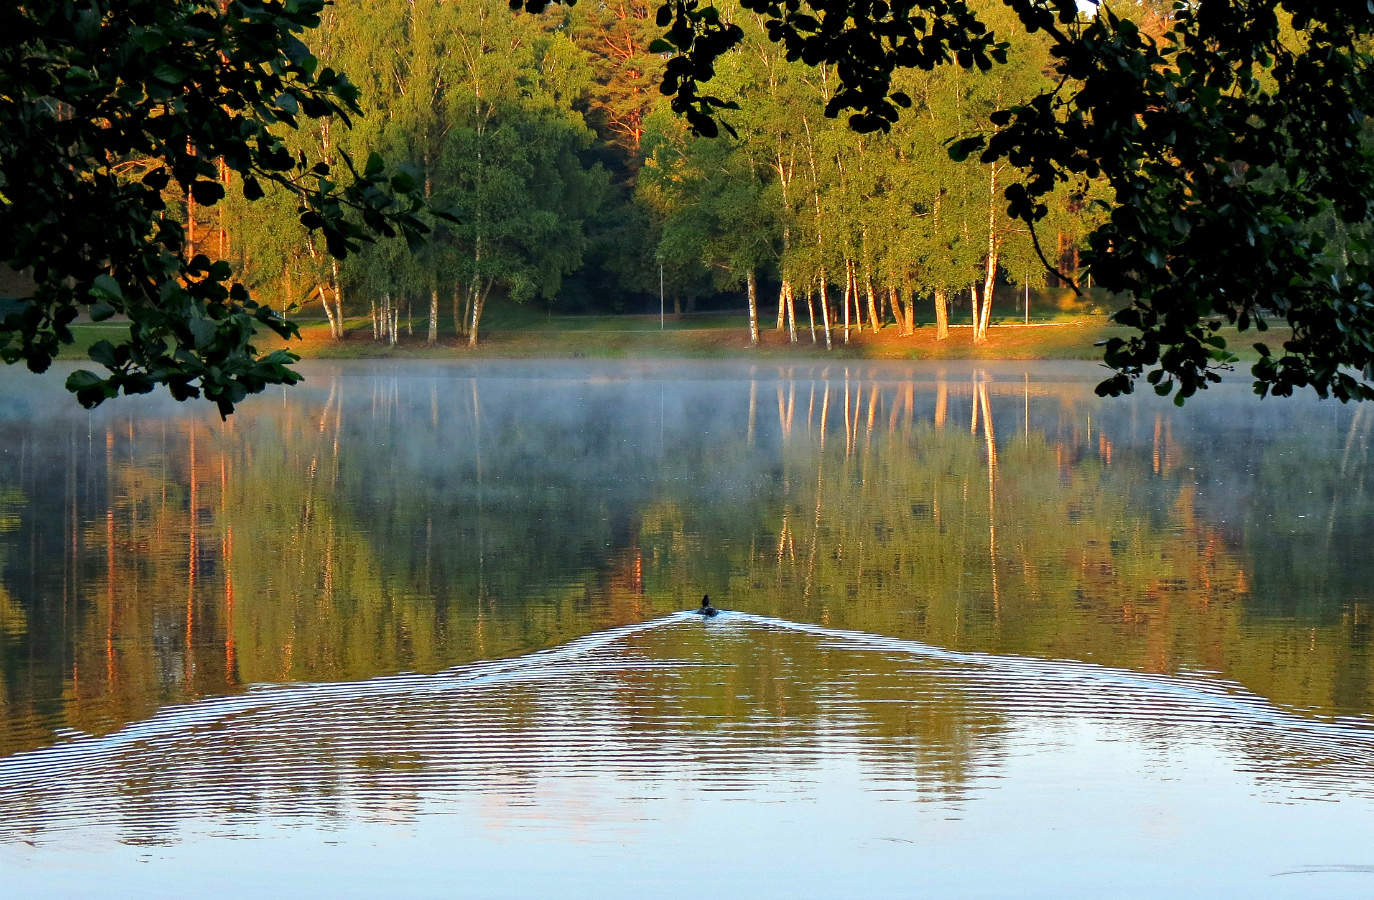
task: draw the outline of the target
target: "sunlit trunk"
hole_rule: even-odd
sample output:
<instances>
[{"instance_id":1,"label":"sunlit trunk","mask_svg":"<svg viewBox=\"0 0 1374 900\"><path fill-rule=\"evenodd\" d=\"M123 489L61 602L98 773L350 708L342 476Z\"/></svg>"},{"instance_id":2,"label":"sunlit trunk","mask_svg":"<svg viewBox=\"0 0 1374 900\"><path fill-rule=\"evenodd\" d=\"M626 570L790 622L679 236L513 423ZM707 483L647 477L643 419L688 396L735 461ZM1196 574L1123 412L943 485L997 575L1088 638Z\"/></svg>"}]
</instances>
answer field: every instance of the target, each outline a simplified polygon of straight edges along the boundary
<instances>
[{"instance_id":1,"label":"sunlit trunk","mask_svg":"<svg viewBox=\"0 0 1374 900\"><path fill-rule=\"evenodd\" d=\"M787 324L789 335L789 342L795 344L797 340L795 301L794 289L790 281L784 280L782 289L785 294L785 299Z\"/></svg>"},{"instance_id":2,"label":"sunlit trunk","mask_svg":"<svg viewBox=\"0 0 1374 900\"><path fill-rule=\"evenodd\" d=\"M948 294L945 288L941 287L934 290L934 301L936 321L936 336L939 341L947 338L949 333L948 314Z\"/></svg>"},{"instance_id":3,"label":"sunlit trunk","mask_svg":"<svg viewBox=\"0 0 1374 900\"><path fill-rule=\"evenodd\" d=\"M823 267L820 272L819 285L819 302L822 318L822 323L825 339L825 344L828 351L832 346L827 291L827 279L826 272Z\"/></svg>"},{"instance_id":4,"label":"sunlit trunk","mask_svg":"<svg viewBox=\"0 0 1374 900\"><path fill-rule=\"evenodd\" d=\"M342 305L342 296L337 259L331 258L331 286L335 307L335 317L338 323L338 338L342 340L345 336L345 323Z\"/></svg>"},{"instance_id":5,"label":"sunlit trunk","mask_svg":"<svg viewBox=\"0 0 1374 900\"><path fill-rule=\"evenodd\" d=\"M976 291L974 297L973 312L974 342L980 343L986 340L998 259L998 238L996 226L996 218L999 201L997 189L997 170L994 165L990 171L990 196L988 212L988 228L987 247L981 306Z\"/></svg>"},{"instance_id":6,"label":"sunlit trunk","mask_svg":"<svg viewBox=\"0 0 1374 900\"><path fill-rule=\"evenodd\" d=\"M324 284L317 285L317 291L329 325L330 334L332 338L337 339L340 332L339 325L331 308L329 299L326 293Z\"/></svg>"},{"instance_id":7,"label":"sunlit trunk","mask_svg":"<svg viewBox=\"0 0 1374 900\"><path fill-rule=\"evenodd\" d=\"M871 273L866 265L865 270L865 283L871 329L875 335L879 333L880 329L880 320L873 282Z\"/></svg>"},{"instance_id":8,"label":"sunlit trunk","mask_svg":"<svg viewBox=\"0 0 1374 900\"><path fill-rule=\"evenodd\" d=\"M756 276L754 271L751 267L747 272L747 285L749 316L749 330L751 346L757 346L759 342L759 331Z\"/></svg>"},{"instance_id":9,"label":"sunlit trunk","mask_svg":"<svg viewBox=\"0 0 1374 900\"><path fill-rule=\"evenodd\" d=\"M807 299L807 307L811 338L814 345L817 341L812 290L809 288L806 295Z\"/></svg>"},{"instance_id":10,"label":"sunlit trunk","mask_svg":"<svg viewBox=\"0 0 1374 900\"><path fill-rule=\"evenodd\" d=\"M854 281L851 261L847 258L844 262L845 266L845 286L843 296L843 312L842 317L843 339L845 343L849 343L850 333L850 312L851 302L854 286Z\"/></svg>"}]
</instances>

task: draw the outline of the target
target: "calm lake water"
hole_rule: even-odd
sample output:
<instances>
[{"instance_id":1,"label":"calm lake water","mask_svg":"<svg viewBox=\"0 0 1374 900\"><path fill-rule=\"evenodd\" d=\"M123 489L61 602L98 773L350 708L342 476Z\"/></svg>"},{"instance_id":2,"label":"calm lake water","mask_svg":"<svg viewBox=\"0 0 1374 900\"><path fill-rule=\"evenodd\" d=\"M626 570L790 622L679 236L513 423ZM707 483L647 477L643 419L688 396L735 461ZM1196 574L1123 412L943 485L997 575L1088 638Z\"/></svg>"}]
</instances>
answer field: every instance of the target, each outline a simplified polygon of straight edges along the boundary
<instances>
[{"instance_id":1,"label":"calm lake water","mask_svg":"<svg viewBox=\"0 0 1374 900\"><path fill-rule=\"evenodd\" d=\"M0 894L578 896L715 895L796 896L1366 896L1374 894L1374 555L1366 550L1374 526L1373 409L1305 399L1258 402L1240 378L1179 409L1152 396L1097 400L1094 365L800 365L484 362L480 365L310 365L305 385L251 400L225 425L209 410L148 396L82 412L52 379L0 376ZM709 622L687 612L706 593L727 612Z\"/></svg>"}]
</instances>

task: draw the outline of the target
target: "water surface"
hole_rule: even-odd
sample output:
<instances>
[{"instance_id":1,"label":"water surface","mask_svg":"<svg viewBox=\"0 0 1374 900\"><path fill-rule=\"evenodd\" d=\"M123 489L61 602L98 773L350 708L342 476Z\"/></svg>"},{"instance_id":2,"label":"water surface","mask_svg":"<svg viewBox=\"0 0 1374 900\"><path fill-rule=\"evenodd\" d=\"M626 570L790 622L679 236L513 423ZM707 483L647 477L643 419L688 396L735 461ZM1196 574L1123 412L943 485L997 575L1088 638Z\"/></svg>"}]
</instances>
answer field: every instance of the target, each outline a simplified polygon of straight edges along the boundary
<instances>
[{"instance_id":1,"label":"water surface","mask_svg":"<svg viewBox=\"0 0 1374 900\"><path fill-rule=\"evenodd\" d=\"M221 892L226 857L259 874L262 888L357 893L549 893L641 896L688 883L735 893L910 896L915 887L964 896L1198 893L1344 896L1374 891L1371 656L1369 412L1335 403L1255 401L1244 382L1227 383L1181 411L1152 397L1098 401L1094 366L484 364L311 366L305 385L248 402L226 425L206 411L147 397L84 413L50 384L5 374L0 408L0 871L27 889L60 895L117 879L131 890ZM709 622L681 613L707 593L732 612Z\"/></svg>"}]
</instances>

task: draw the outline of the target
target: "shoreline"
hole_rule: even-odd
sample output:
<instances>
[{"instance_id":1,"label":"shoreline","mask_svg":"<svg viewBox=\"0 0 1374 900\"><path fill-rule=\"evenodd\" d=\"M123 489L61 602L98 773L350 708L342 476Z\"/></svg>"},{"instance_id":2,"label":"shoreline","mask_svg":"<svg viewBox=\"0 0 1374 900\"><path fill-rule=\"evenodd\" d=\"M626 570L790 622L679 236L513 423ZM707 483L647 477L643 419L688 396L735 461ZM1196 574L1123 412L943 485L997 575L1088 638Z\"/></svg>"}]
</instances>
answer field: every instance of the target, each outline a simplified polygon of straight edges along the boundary
<instances>
[{"instance_id":1,"label":"shoreline","mask_svg":"<svg viewBox=\"0 0 1374 900\"><path fill-rule=\"evenodd\" d=\"M445 360L514 359L754 359L772 362L835 360L975 360L988 361L1075 360L1101 362L1103 339L1130 336L1131 330L1113 324L1103 315L1029 322L1007 321L991 325L986 342L973 345L968 335L972 325L951 322L949 337L937 341L934 323L918 323L912 335L901 335L895 325L886 325L877 333L851 331L848 343L839 329L832 331L832 346L827 350L819 328L813 344L810 328L799 329L795 345L770 322L760 333L760 345L752 348L738 315L708 315L669 319L660 331L657 316L520 317L484 328L475 347L455 336L450 321L441 320L438 340L433 345L426 341L427 321L418 321L410 334L402 324L400 340L393 346L372 339L370 321L365 317L350 318L343 339L332 338L325 320L299 320L301 339L287 341L266 334L257 346L260 353L286 348L305 360L388 359ZM119 333L122 322L72 325L75 342L63 348L59 360L85 361L91 344ZM1245 363L1258 359L1250 332L1243 336L1231 326L1222 330L1228 346ZM1263 335L1272 347L1280 347L1288 329L1272 328Z\"/></svg>"}]
</instances>

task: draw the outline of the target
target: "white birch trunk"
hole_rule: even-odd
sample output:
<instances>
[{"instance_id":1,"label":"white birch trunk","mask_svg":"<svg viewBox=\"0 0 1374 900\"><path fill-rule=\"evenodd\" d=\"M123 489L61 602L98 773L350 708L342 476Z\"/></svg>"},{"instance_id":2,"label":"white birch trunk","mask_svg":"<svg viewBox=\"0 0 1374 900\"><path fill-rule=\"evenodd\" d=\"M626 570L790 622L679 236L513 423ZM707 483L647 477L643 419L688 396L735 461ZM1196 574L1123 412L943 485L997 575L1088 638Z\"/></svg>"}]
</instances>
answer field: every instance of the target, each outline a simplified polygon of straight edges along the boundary
<instances>
[{"instance_id":1,"label":"white birch trunk","mask_svg":"<svg viewBox=\"0 0 1374 900\"><path fill-rule=\"evenodd\" d=\"M819 287L819 298L826 349L831 350L832 346L827 294L826 273L823 267L820 272Z\"/></svg>"},{"instance_id":2,"label":"white birch trunk","mask_svg":"<svg viewBox=\"0 0 1374 900\"><path fill-rule=\"evenodd\" d=\"M326 293L324 285L322 284L317 286L317 291L328 321L331 337L337 340L339 336L339 328L334 314L330 307L329 299Z\"/></svg>"},{"instance_id":3,"label":"white birch trunk","mask_svg":"<svg viewBox=\"0 0 1374 900\"><path fill-rule=\"evenodd\" d=\"M851 299L854 283L851 260L845 258L845 286L843 298L843 307L842 323L844 343L848 344L850 337L850 311Z\"/></svg>"},{"instance_id":4,"label":"white birch trunk","mask_svg":"<svg viewBox=\"0 0 1374 900\"><path fill-rule=\"evenodd\" d=\"M784 279L782 288L785 293L785 300L787 316L787 325L789 332L789 342L795 344L798 340L797 336L795 306L795 299L793 287L790 281Z\"/></svg>"},{"instance_id":5,"label":"white birch trunk","mask_svg":"<svg viewBox=\"0 0 1374 900\"><path fill-rule=\"evenodd\" d=\"M751 267L747 273L747 285L749 316L749 330L751 346L758 346L760 337L759 332L756 276L754 271Z\"/></svg>"},{"instance_id":6,"label":"white birch trunk","mask_svg":"<svg viewBox=\"0 0 1374 900\"><path fill-rule=\"evenodd\" d=\"M436 278L432 278L427 339L427 343L431 345L437 343L438 333L439 293Z\"/></svg>"}]
</instances>

